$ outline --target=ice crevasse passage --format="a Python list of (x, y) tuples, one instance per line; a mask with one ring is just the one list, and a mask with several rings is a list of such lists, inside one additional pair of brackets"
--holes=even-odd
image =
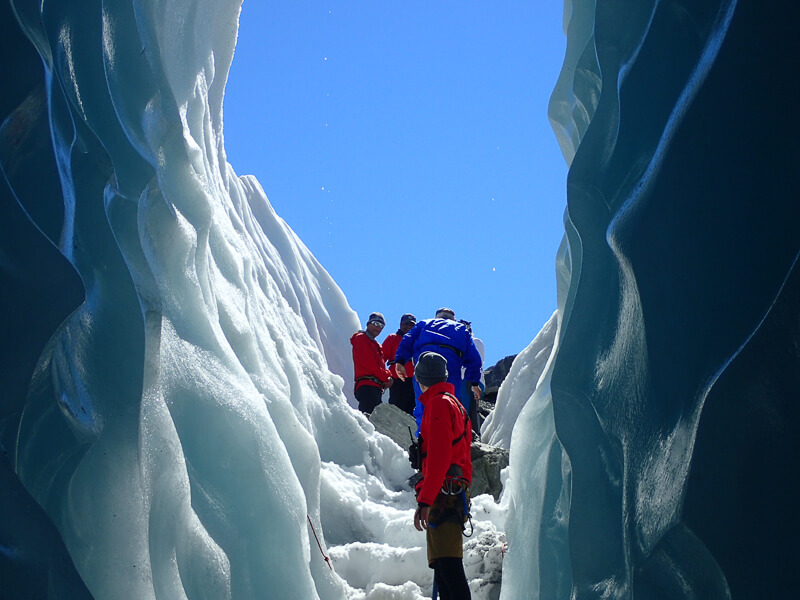
[[(410, 471), (402, 450), (348, 406), (351, 365), (347, 339), (360, 325), (338, 287), (271, 207), (256, 179), (236, 176), (224, 154), (221, 101), (237, 35), (239, 1), (62, 2), (14, 0), (0, 4), (3, 62), (0, 102), (0, 302), (3, 395), (0, 404), (0, 513), (0, 569), (2, 592), (16, 598), (244, 599), (265, 597), (418, 600), (431, 594), (431, 573), (424, 563), (424, 542), (410, 524), (414, 501), (404, 482)], [(798, 491), (789, 485), (798, 460), (800, 253), (797, 152), (798, 116), (784, 102), (795, 95), (798, 7), (787, 0), (630, 1), (565, 1), (566, 58), (551, 100), (550, 117), (569, 168), (564, 240), (556, 256), (558, 312), (513, 364), (484, 438), (512, 450), (503, 499), (474, 498), (476, 534), (465, 546), (465, 565), (475, 599), (722, 598), (780, 597), (793, 587)], [(315, 532), (337, 569), (329, 569), (316, 545)]]

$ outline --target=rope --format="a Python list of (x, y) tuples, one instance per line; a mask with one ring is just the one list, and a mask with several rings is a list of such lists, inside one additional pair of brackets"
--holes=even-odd
[(326, 556), (322, 548), (321, 544), (309, 515), (307, 515), (308, 522), (310, 526), (321, 553), (325, 561), (333, 572), (334, 571), (330, 558)]

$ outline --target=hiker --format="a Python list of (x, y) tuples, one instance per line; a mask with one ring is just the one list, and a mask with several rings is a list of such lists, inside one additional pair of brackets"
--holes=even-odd
[[(472, 393), (472, 397), (476, 402), (481, 394), (480, 383), (482, 360), (473, 340), (470, 329), (464, 324), (455, 321), (455, 312), (449, 308), (440, 308), (433, 319), (419, 321), (402, 339), (395, 354), (396, 372), (401, 381), (407, 377), (403, 364), (412, 357), (416, 365), (421, 354), (426, 351), (434, 351), (445, 357), (449, 374), (448, 380), (458, 392), (461, 388), (462, 376), (462, 367), (465, 367), (464, 380), (468, 381)], [(418, 399), (421, 393), (417, 380), (413, 379), (417, 399), (414, 414), (419, 429), (422, 420), (423, 406)]]
[[(465, 368), (462, 367), (462, 384), (458, 394), (457, 394), (462, 403), (467, 409), (472, 424), (473, 432), (473, 441), (481, 439), (480, 427), (479, 402), (482, 397), (485, 390), (485, 381), (482, 368), (479, 382), (480, 392), (475, 400), (474, 394), (469, 381), (465, 377)], [(473, 334), (473, 341), (480, 355), (482, 363), (485, 361), (485, 348), (482, 340)], [(471, 332), (471, 323), (461, 320), (467, 327)]]
[(454, 395), (455, 388), (448, 381), (448, 368), (446, 359), (436, 352), (424, 352), (415, 364), (415, 378), (423, 392), (419, 399), (425, 407), (419, 439), (418, 464), (422, 477), (416, 485), (417, 507), (414, 517), (414, 525), (417, 530), (426, 532), (428, 566), (434, 570), (434, 588), (443, 600), (469, 600), (471, 596), (463, 566), (463, 552), (462, 535), (465, 523), (469, 518), (469, 487), (472, 481), (471, 442), (471, 425), (465, 409)]
[(354, 393), (358, 403), (358, 409), (368, 416), (381, 401), (383, 390), (392, 387), (393, 380), (386, 366), (380, 345), (376, 339), (385, 326), (385, 318), (381, 313), (375, 312), (370, 314), (366, 324), (365, 330), (359, 330), (350, 339), (353, 350), (354, 373), (355, 383)]
[(416, 323), (416, 318), (413, 314), (407, 313), (402, 315), (398, 331), (387, 336), (382, 345), (382, 351), (391, 375), (395, 381), (389, 392), (389, 403), (396, 406), (412, 416), (415, 406), (415, 393), (412, 381), (413, 373), (413, 363), (410, 359), (405, 363), (404, 368), (406, 379), (400, 379), (397, 374), (395, 364), (395, 354), (402, 337), (411, 330)]

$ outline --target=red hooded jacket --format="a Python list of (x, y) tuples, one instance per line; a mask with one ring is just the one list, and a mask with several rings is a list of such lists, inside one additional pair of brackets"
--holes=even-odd
[(457, 400), (444, 394), (454, 394), (454, 387), (449, 382), (435, 383), (418, 398), (424, 407), (420, 433), (422, 460), (422, 474), (423, 478), (417, 487), (417, 501), (421, 504), (432, 505), (436, 497), (440, 492), (450, 466), (455, 465), (461, 467), (462, 476), (470, 485), (472, 480), (471, 443), (472, 439), (470, 422), (466, 412)]
[(357, 331), (350, 339), (353, 351), (355, 390), (364, 385), (384, 388), (390, 377), (390, 373), (386, 367), (380, 344), (364, 331)]
[[(382, 345), (382, 350), (384, 358), (392, 363), (389, 369), (391, 376), (396, 379), (400, 379), (397, 375), (395, 366), (393, 361), (398, 347), (403, 336), (403, 334), (399, 331), (395, 333), (387, 336)], [(408, 360), (405, 364), (406, 374), (409, 378), (413, 377), (414, 367), (412, 360)]]

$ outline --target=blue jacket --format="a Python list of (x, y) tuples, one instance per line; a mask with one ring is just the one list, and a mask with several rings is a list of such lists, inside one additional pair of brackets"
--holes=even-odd
[[(462, 366), (465, 370), (464, 381), (479, 382), (481, 377), (482, 359), (473, 341), (471, 331), (463, 324), (452, 320), (435, 318), (420, 321), (402, 338), (395, 354), (395, 363), (403, 363), (413, 358), (415, 365), (421, 354), (427, 351), (433, 351), (442, 355), (447, 360), (448, 383), (452, 384), (455, 390), (460, 390), (462, 382)], [(417, 432), (419, 433), (424, 407), (419, 399), (422, 392), (415, 378), (413, 382), (416, 398), (416, 404), (413, 414), (417, 423)]]
[(401, 363), (413, 358), (415, 365), (422, 352), (431, 351), (439, 353), (447, 360), (448, 380), (458, 391), (462, 380), (462, 367), (465, 368), (464, 380), (479, 383), (481, 376), (482, 359), (473, 341), (471, 332), (461, 323), (452, 320), (435, 318), (420, 321), (402, 338), (395, 355), (395, 361)]

